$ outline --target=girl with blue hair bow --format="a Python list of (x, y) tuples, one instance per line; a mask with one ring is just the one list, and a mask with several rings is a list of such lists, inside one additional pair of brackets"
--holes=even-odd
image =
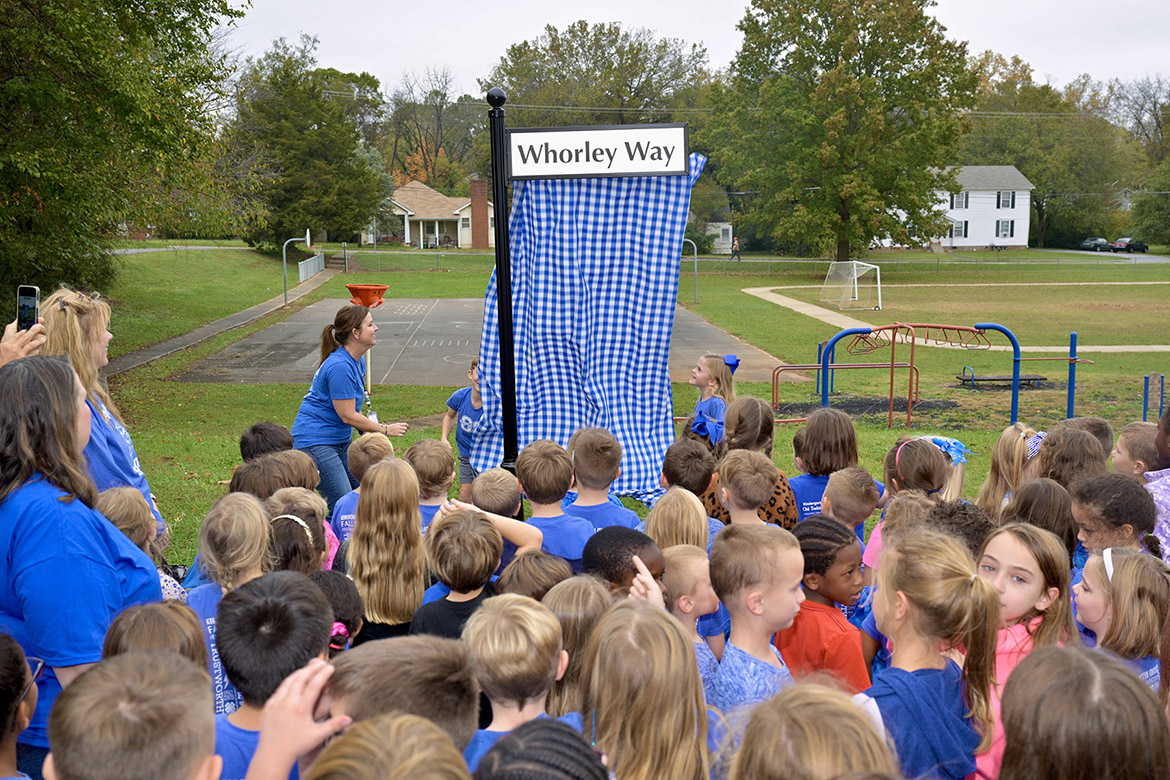
[(708, 440), (712, 446), (722, 441), (727, 407), (736, 397), (734, 387), (733, 373), (740, 362), (735, 355), (721, 355), (710, 353), (700, 357), (691, 373), (689, 383), (699, 389), (700, 397), (692, 414), (691, 432)]

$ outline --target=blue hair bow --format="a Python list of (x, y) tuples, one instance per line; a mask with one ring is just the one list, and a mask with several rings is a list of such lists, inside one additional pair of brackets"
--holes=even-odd
[(733, 376), (740, 363), (739, 358), (735, 355), (730, 354), (723, 356), (723, 360), (728, 367)]
[(953, 438), (941, 436), (930, 437), (933, 444), (950, 457), (952, 464), (967, 463), (966, 454), (975, 454), (960, 441)]
[(700, 412), (695, 417), (691, 426), (691, 431), (698, 435), (707, 437), (713, 444), (717, 444), (723, 439), (724, 433), (724, 423), (710, 418)]

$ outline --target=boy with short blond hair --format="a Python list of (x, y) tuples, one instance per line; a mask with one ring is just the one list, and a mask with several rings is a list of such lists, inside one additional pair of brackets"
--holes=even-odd
[(516, 466), (517, 478), (521, 489), (528, 497), (531, 507), (532, 515), (528, 522), (543, 532), (542, 550), (565, 559), (575, 573), (582, 573), (582, 554), (585, 544), (594, 532), (593, 525), (583, 518), (565, 514), (562, 510), (561, 503), (572, 484), (573, 474), (572, 463), (566, 450), (551, 440), (537, 440), (526, 446), (517, 459)]
[(568, 665), (568, 655), (563, 649), (560, 623), (553, 612), (531, 598), (513, 594), (506, 594), (489, 599), (468, 621), (461, 637), (468, 648), (476, 680), (491, 704), (492, 720), (487, 728), (478, 730), (463, 753), (469, 768), (474, 773), (481, 758), (500, 738), (524, 723), (545, 716), (546, 699), (554, 683), (562, 677)]
[(1156, 443), (1158, 428), (1156, 423), (1138, 421), (1127, 424), (1118, 435), (1116, 446), (1111, 453), (1114, 470), (1120, 473), (1131, 474), (1146, 483), (1145, 473), (1160, 469), (1160, 464)]
[(518, 554), (503, 570), (496, 584), (496, 590), (498, 594), (508, 593), (528, 596), (538, 601), (542, 601), (545, 594), (557, 584), (573, 576), (572, 570), (565, 559), (537, 549)]
[(213, 691), (207, 671), (176, 652), (133, 651), (106, 659), (77, 678), (60, 693), (49, 717), (51, 751), (42, 768), (46, 780), (151, 780), (162, 777), (180, 780), (215, 780), (220, 777), (222, 760), (213, 753), (216, 738)]
[(758, 510), (765, 505), (774, 493), (779, 476), (779, 471), (768, 457), (759, 452), (747, 450), (734, 450), (726, 454), (719, 464), (719, 499), (729, 514), (732, 524), (764, 524), (758, 515)]
[(804, 599), (801, 585), (804, 572), (803, 558), (799, 544), (793, 534), (777, 526), (758, 524), (732, 524), (717, 535), (710, 554), (710, 577), (715, 592), (731, 614), (731, 631), (712, 687), (710, 703), (726, 713), (769, 698), (793, 683), (793, 679), (779, 652), (772, 644), (773, 635), (791, 625)]
[(854, 529), (860, 540), (863, 535), (865, 522), (872, 514), (880, 499), (880, 492), (874, 480), (863, 468), (855, 466), (834, 472), (829, 476), (820, 506), (820, 513), (830, 517)]
[(455, 639), (459, 638), (468, 619), (495, 592), (489, 580), (499, 564), (503, 542), (500, 532), (484, 513), (467, 510), (459, 510), (437, 519), (430, 526), (424, 544), (428, 566), (438, 580), (451, 590), (443, 598), (422, 605), (416, 612), (411, 623), (410, 634), (426, 634)]
[(693, 545), (675, 545), (662, 551), (665, 564), (665, 572), (662, 578), (666, 608), (681, 624), (694, 645), (696, 657), (706, 696), (710, 700), (715, 676), (719, 663), (711, 648), (698, 631), (699, 617), (716, 612), (720, 603), (711, 583), (708, 555), (704, 550)]
[(620, 466), (622, 455), (621, 445), (613, 434), (602, 428), (583, 428), (574, 433), (569, 443), (568, 453), (573, 466), (575, 486), (578, 494), (575, 501), (565, 509), (566, 514), (581, 517), (589, 521), (595, 530), (617, 525), (632, 529), (637, 527), (639, 519), (636, 513), (609, 500), (609, 494), (612, 484), (621, 473)]
[[(388, 437), (380, 433), (365, 433), (350, 444), (347, 450), (347, 465), (350, 472), (359, 483), (370, 466), (386, 458), (394, 456), (394, 449)], [(330, 524), (340, 543), (344, 543), (352, 536), (360, 490), (360, 486), (335, 501)]]
[(455, 478), (454, 459), (449, 447), (442, 442), (434, 439), (423, 439), (411, 445), (402, 456), (413, 468), (418, 479), (420, 495), (420, 512), (422, 520), (422, 529), (425, 534), (439, 509), (447, 500), (449, 491)]
[(500, 467), (496, 467), (483, 472), (477, 476), (471, 485), (470, 502), (481, 509), (482, 511), (507, 517), (514, 517), (521, 507), (521, 492), (515, 475)]

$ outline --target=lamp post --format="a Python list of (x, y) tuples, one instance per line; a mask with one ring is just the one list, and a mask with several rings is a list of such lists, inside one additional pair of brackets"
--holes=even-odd
[[(285, 241), (282, 247), (282, 261), (284, 288), (284, 304), (286, 307), (288, 303), (287, 266), (287, 247), (290, 243), (302, 240), (301, 237), (294, 237)], [(308, 228), (304, 237), (307, 247), (310, 243), (310, 233)]]

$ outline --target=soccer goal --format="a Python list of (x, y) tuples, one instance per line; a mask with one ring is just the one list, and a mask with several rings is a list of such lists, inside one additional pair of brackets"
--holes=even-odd
[(880, 268), (876, 265), (857, 261), (835, 262), (831, 263), (823, 284), (820, 297), (820, 301), (832, 303), (840, 309), (869, 309), (878, 310), (882, 309), (880, 274)]

